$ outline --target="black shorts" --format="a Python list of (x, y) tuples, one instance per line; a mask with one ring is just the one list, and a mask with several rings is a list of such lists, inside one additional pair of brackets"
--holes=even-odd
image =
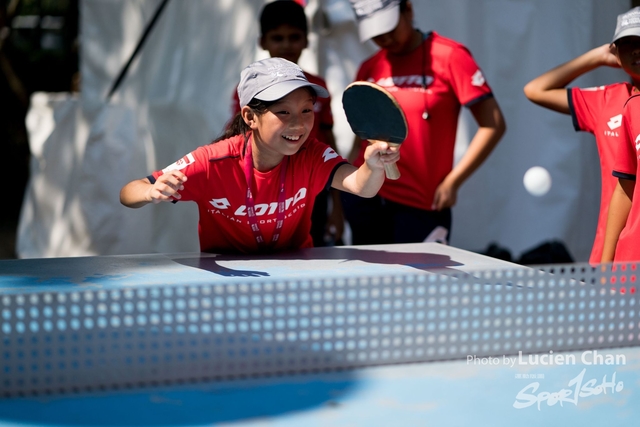
[(328, 205), (329, 191), (324, 190), (316, 196), (314, 203), (311, 220), (312, 224), (310, 232), (313, 240), (314, 247), (319, 247), (326, 246), (325, 238), (327, 221), (328, 219)]
[(449, 241), (451, 226), (451, 209), (445, 209), (441, 211), (434, 211), (418, 209), (390, 201), (379, 196), (371, 198), (364, 198), (343, 192), (341, 195), (344, 213), (346, 219), (351, 229), (353, 245), (387, 244), (394, 243), (415, 243), (422, 242), (439, 226), (447, 230), (446, 241)]

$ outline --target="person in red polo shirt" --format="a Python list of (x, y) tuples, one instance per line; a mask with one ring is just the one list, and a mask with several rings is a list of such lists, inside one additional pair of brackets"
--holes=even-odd
[(374, 197), (384, 181), (384, 164), (397, 162), (400, 152), (385, 142), (377, 142), (366, 149), (364, 163), (358, 168), (350, 164), (327, 145), (309, 136), (314, 125), (314, 104), (318, 96), (325, 97), (329, 94), (323, 87), (310, 83), (298, 65), (281, 58), (270, 58), (252, 63), (242, 71), (237, 91), (242, 108), (224, 134), (213, 143), (196, 149), (173, 164), (146, 177), (132, 181), (123, 187), (120, 194), (121, 204), (136, 209), (151, 203), (178, 201), (196, 201), (199, 211), (199, 238), (201, 251), (220, 253), (260, 253), (292, 250), (314, 246), (310, 235), (311, 217), (315, 197), (326, 188), (333, 188), (365, 197)]
[(632, 84), (631, 97), (623, 104), (622, 113), (622, 124), (625, 134), (625, 138), (618, 146), (613, 167), (613, 176), (617, 177), (618, 181), (611, 197), (603, 252), (601, 262), (617, 262), (640, 261), (640, 217), (639, 188), (636, 184), (636, 179), (638, 175), (638, 156), (640, 152), (640, 124), (638, 120), (640, 112), (640, 100), (638, 96), (640, 87), (640, 7), (636, 7), (625, 13), (618, 16), (617, 24), (613, 42), (613, 49), (620, 67), (630, 76)]
[(594, 241), (589, 259), (589, 263), (599, 263), (602, 257), (610, 202), (617, 180), (612, 173), (617, 147), (626, 140), (625, 130), (622, 124), (622, 113), (623, 105), (632, 93), (633, 87), (630, 83), (624, 82), (589, 88), (566, 88), (575, 79), (588, 72), (602, 66), (621, 67), (615, 53), (614, 44), (620, 38), (617, 33), (612, 43), (608, 43), (590, 50), (583, 54), (546, 72), (529, 82), (524, 88), (524, 92), (529, 100), (546, 108), (565, 114), (570, 114), (576, 131), (585, 131), (593, 134), (599, 152), (601, 183), (600, 208)]
[[(456, 202), (458, 189), (489, 155), (506, 130), (503, 115), (481, 70), (466, 47), (459, 43), (433, 32), (424, 33), (413, 26), (413, 6), (410, 0), (350, 0), (356, 17), (361, 42), (371, 39), (380, 47), (379, 51), (361, 64), (355, 80), (373, 82), (387, 89), (401, 105), (408, 123), (408, 134), (400, 149), (403, 160), (397, 163), (401, 176), (398, 180), (386, 180), (377, 197), (365, 200), (343, 194), (343, 209), (352, 231), (353, 244), (374, 244), (419, 242), (433, 240), (447, 242), (451, 228), (451, 208)], [(454, 148), (459, 115), (462, 105), (469, 108), (479, 127), (465, 154), (454, 168)], [(349, 158), (356, 165), (363, 164), (368, 142), (356, 138)], [(377, 227), (377, 233), (371, 233), (372, 227)]]

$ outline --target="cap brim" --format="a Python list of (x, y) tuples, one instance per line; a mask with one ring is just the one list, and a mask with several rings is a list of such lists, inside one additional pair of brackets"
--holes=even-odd
[(274, 101), (279, 100), (298, 88), (305, 87), (310, 87), (315, 91), (318, 97), (325, 98), (329, 97), (329, 94), (327, 90), (321, 86), (301, 80), (292, 80), (278, 83), (260, 92), (253, 97), (263, 101)]
[(393, 6), (393, 7), (379, 11), (369, 17), (365, 18), (358, 22), (358, 29), (360, 41), (364, 42), (375, 37), (389, 32), (395, 29), (399, 22), (400, 13), (400, 9), (398, 5)]
[(636, 27), (628, 28), (615, 35), (613, 40), (612, 43), (614, 43), (620, 39), (626, 37), (632, 36), (636, 36), (640, 37), (640, 26)]

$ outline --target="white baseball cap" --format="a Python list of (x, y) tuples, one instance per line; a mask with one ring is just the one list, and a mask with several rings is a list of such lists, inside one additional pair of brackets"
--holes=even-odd
[(254, 62), (245, 68), (241, 73), (241, 78), (237, 90), (238, 95), (241, 107), (249, 104), (251, 100), (255, 98), (264, 101), (275, 101), (284, 97), (296, 89), (303, 87), (309, 87), (313, 89), (319, 97), (326, 98), (330, 95), (327, 90), (321, 86), (309, 82), (300, 67), (294, 63), (282, 58), (273, 57)]
[(400, 0), (350, 0), (352, 8), (355, 13), (357, 22), (360, 41), (364, 42), (375, 37), (389, 32), (395, 29), (399, 22), (400, 14)]
[(618, 15), (617, 19), (617, 23), (612, 43), (614, 43), (618, 40), (624, 37), (631, 36), (640, 36), (640, 7), (636, 7), (622, 14)]

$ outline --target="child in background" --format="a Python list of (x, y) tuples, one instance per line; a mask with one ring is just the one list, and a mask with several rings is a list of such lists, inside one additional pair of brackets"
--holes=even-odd
[(297, 65), (282, 58), (269, 58), (252, 64), (243, 70), (237, 91), (242, 108), (223, 136), (213, 143), (198, 148), (173, 164), (145, 178), (132, 181), (123, 187), (120, 194), (121, 203), (127, 207), (138, 208), (150, 203), (181, 201), (196, 201), (199, 211), (199, 238), (201, 251), (220, 253), (251, 253), (283, 251), (311, 247), (311, 215), (315, 197), (326, 188), (330, 187), (365, 197), (375, 196), (385, 179), (384, 164), (397, 162), (400, 153), (385, 142), (378, 142), (367, 148), (364, 165), (357, 168), (348, 163), (330, 147), (310, 136), (314, 125), (314, 107), (317, 97), (328, 97), (328, 92), (323, 87), (310, 83)]
[[(303, 6), (292, 0), (277, 0), (263, 6), (260, 17), (260, 33), (259, 44), (261, 48), (269, 52), (269, 56), (283, 58), (297, 64), (303, 51), (308, 45), (308, 28), (306, 15)], [(340, 243), (343, 234), (344, 224), (339, 192), (333, 191), (320, 193), (315, 203), (312, 219), (312, 228), (311, 232), (315, 246), (326, 246), (325, 237), (331, 236), (331, 240)], [(337, 151), (335, 140), (332, 130), (333, 124), (333, 118), (330, 105), (332, 101), (330, 97), (318, 99), (314, 107), (315, 123), (311, 136), (327, 144)], [(327, 89), (326, 83), (321, 77), (305, 72), (307, 79), (311, 82)], [(239, 100), (235, 92), (232, 101), (232, 115), (235, 116), (240, 110)], [(331, 212), (330, 215), (328, 199), (331, 194)]]
[[(619, 41), (627, 35), (619, 24), (630, 14), (637, 14), (640, 9), (637, 8), (618, 17), (618, 27), (612, 42), (595, 48), (573, 59), (550, 70), (529, 82), (524, 88), (524, 92), (528, 99), (541, 106), (565, 114), (570, 114), (576, 131), (585, 131), (593, 134), (599, 152), (601, 176), (601, 194), (600, 209), (594, 242), (589, 260), (592, 263), (598, 263), (602, 260), (610, 201), (617, 181), (612, 173), (617, 148), (625, 139), (625, 133), (622, 124), (622, 112), (624, 104), (634, 90), (631, 84), (623, 82), (593, 88), (565, 88), (568, 84), (580, 76), (601, 66), (620, 67), (620, 51), (616, 47)], [(623, 66), (624, 71), (630, 72)]]
[(611, 198), (603, 252), (601, 262), (615, 262), (640, 261), (640, 205), (637, 193), (639, 189), (635, 182), (638, 174), (638, 158), (640, 146), (640, 127), (638, 121), (640, 110), (640, 100), (638, 96), (640, 87), (640, 7), (636, 7), (628, 12), (619, 16), (613, 42), (615, 54), (622, 69), (631, 77), (632, 85), (632, 96), (626, 102), (622, 110), (622, 126), (625, 132), (625, 140), (620, 143), (613, 166), (613, 176), (617, 177), (618, 181)]

